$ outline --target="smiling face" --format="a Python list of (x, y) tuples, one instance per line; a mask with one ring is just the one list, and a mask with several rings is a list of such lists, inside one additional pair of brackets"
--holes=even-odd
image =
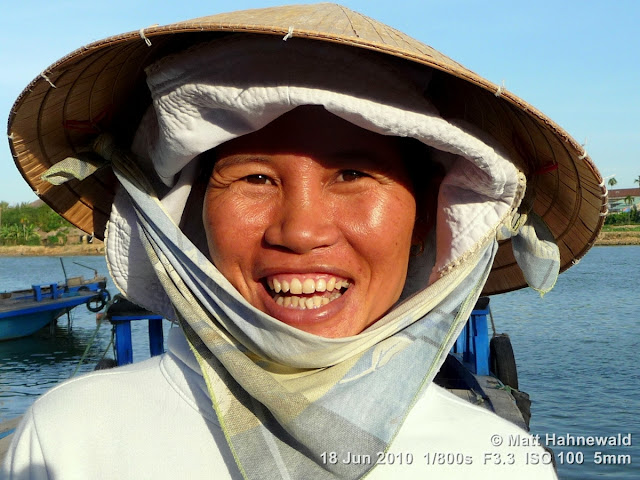
[(397, 139), (369, 132), (331, 114), (320, 107), (299, 107), (258, 131), (228, 142), (217, 148), (217, 159), (206, 191), (203, 216), (209, 251), (213, 263), (250, 304), (258, 309), (293, 327), (324, 337), (345, 337), (357, 334), (380, 318), (399, 298), (405, 282), (416, 213), (416, 203)]

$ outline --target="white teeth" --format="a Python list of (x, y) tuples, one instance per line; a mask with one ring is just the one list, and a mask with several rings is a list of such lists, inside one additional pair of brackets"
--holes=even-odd
[(303, 293), (302, 286), (302, 284), (299, 279), (295, 278), (291, 280), (290, 287), (290, 292), (293, 294), (299, 294)]
[(313, 309), (322, 307), (342, 296), (342, 294), (336, 291), (329, 295), (330, 296), (315, 295), (311, 297), (301, 297), (289, 295), (285, 296), (279, 294), (274, 297), (274, 300), (277, 304), (286, 308), (301, 309)]
[[(328, 279), (323, 278), (316, 280), (312, 278), (306, 278), (302, 281), (297, 278), (292, 278), (290, 281), (273, 278), (267, 279), (267, 283), (270, 289), (275, 293), (274, 300), (277, 304), (286, 308), (303, 309), (321, 308), (342, 295), (341, 289), (349, 288), (349, 281), (332, 277)], [(323, 294), (306, 297), (295, 296), (303, 294), (309, 295), (317, 292), (331, 292)]]
[(315, 283), (313, 279), (307, 278), (309, 279), (305, 279), (303, 284), (302, 285), (302, 293), (309, 294), (314, 293), (316, 289), (315, 287)]
[(293, 294), (311, 294), (317, 292), (321, 292), (338, 290), (349, 287), (349, 280), (339, 280), (334, 277), (327, 279), (323, 278), (316, 280), (312, 278), (306, 278), (302, 280), (294, 278), (289, 281), (285, 280), (279, 280), (276, 278), (271, 278), (267, 280), (268, 287), (276, 293), (285, 293), (290, 292)]

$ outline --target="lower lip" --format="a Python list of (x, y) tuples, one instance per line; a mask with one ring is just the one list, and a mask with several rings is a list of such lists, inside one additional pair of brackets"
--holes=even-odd
[(306, 330), (305, 326), (315, 326), (326, 321), (330, 318), (339, 313), (344, 307), (345, 297), (348, 297), (353, 287), (353, 284), (339, 297), (327, 304), (317, 308), (307, 309), (301, 309), (281, 306), (276, 303), (267, 289), (263, 285), (260, 291), (260, 295), (262, 302), (265, 307), (266, 313), (284, 323), (299, 329)]

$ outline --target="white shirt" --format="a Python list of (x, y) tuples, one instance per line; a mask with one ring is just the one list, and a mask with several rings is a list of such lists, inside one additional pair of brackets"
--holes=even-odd
[[(16, 433), (0, 473), (0, 478), (17, 479), (187, 479), (242, 479), (213, 410), (200, 370), (179, 329), (173, 329), (169, 336), (169, 352), (134, 365), (101, 371), (73, 379), (54, 388), (39, 398), (26, 413)], [(432, 383), (412, 409), (388, 451), (372, 459), (355, 452), (326, 452), (326, 462), (365, 462), (377, 465), (366, 478), (373, 480), (393, 478), (496, 479), (556, 479), (549, 457), (530, 434), (488, 411), (462, 400)]]

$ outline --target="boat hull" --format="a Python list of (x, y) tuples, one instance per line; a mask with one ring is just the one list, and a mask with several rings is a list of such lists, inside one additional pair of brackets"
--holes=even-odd
[[(106, 282), (102, 276), (87, 282), (82, 282), (72, 286), (62, 284), (34, 285), (33, 290), (25, 290), (1, 294), (0, 299), (0, 341), (8, 340), (25, 337), (33, 334), (77, 306), (99, 300), (97, 307), (104, 306), (109, 295), (105, 288)], [(93, 306), (91, 311), (97, 311)]]
[(84, 303), (94, 295), (88, 295), (81, 298), (76, 298), (71, 302), (65, 302), (65, 306), (48, 305), (43, 307), (50, 307), (36, 311), (26, 312), (22, 311), (17, 315), (0, 317), (0, 341), (19, 338), (31, 335), (48, 325), (65, 313), (81, 303)]

